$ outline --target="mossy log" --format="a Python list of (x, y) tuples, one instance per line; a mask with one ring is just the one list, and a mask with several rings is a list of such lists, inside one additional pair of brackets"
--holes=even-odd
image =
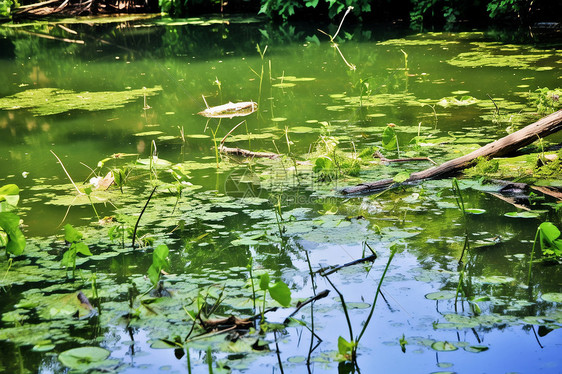
[(484, 146), (468, 154), (433, 167), (418, 172), (412, 173), (408, 179), (402, 183), (397, 183), (392, 179), (386, 179), (378, 181), (362, 183), (355, 186), (347, 187), (341, 190), (344, 195), (358, 194), (366, 194), (403, 184), (409, 184), (429, 179), (433, 179), (442, 178), (456, 173), (466, 168), (473, 166), (477, 158), (482, 157), (489, 159), (504, 156), (532, 143), (540, 138), (543, 138), (562, 129), (562, 110), (559, 110), (513, 133)]

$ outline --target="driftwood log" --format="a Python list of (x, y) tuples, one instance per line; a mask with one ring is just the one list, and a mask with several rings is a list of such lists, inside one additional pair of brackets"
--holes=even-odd
[[(456, 173), (468, 167), (473, 166), (477, 158), (482, 157), (489, 159), (506, 155), (532, 143), (540, 138), (545, 137), (562, 129), (562, 110), (559, 110), (522, 129), (486, 145), (466, 155), (446, 162), (438, 166), (432, 167), (428, 169), (413, 173), (410, 176), (403, 184), (407, 184), (424, 180), (440, 178)], [(347, 195), (352, 194), (365, 194), (395, 186), (400, 184), (391, 179), (385, 179), (380, 181), (363, 183), (342, 189), (340, 192)]]
[(226, 154), (235, 155), (244, 157), (249, 158), (266, 158), (275, 159), (281, 157), (280, 154), (265, 152), (257, 152), (246, 150), (247, 149), (225, 147), (221, 144), (219, 147), (219, 152)]

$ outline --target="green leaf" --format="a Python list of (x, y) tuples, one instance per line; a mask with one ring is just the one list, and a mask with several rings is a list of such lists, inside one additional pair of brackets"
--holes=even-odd
[(458, 349), (457, 347), (447, 341), (437, 341), (431, 345), (431, 348), (437, 351), (453, 351)]
[(155, 285), (158, 283), (160, 275), (161, 268), (160, 268), (153, 263), (149, 268), (147, 272), (149, 278), (152, 284)]
[(10, 207), (15, 207), (19, 200), (19, 193), (20, 191), (17, 185), (13, 184), (8, 184), (0, 187), (0, 202), (4, 202), (0, 206), (0, 212), (5, 211), (11, 210)]
[(161, 271), (164, 267), (168, 265), (168, 261), (167, 258), (169, 253), (169, 249), (166, 244), (162, 244), (154, 249), (153, 256), (153, 261), (147, 272), (147, 273), (152, 284), (155, 285), (158, 283), (160, 276)]
[(466, 211), (464, 212), (475, 215), (479, 215), (484, 213), (487, 211), (484, 209), (472, 208), (468, 208), (464, 210)]
[(555, 240), (559, 238), (561, 234), (559, 230), (555, 225), (550, 222), (543, 222), (539, 227), (541, 235), (541, 239), (546, 241), (550, 244), (554, 243)]
[(397, 183), (401, 183), (404, 182), (409, 179), (410, 175), (410, 173), (408, 172), (402, 171), (404, 172), (399, 172), (398, 174), (394, 176), (393, 180)]
[(80, 253), (86, 256), (91, 256), (92, 254), (89, 249), (89, 247), (85, 244), (81, 242), (78, 243), (74, 244), (73, 244), (77, 253)]
[(333, 163), (331, 159), (329, 157), (325, 156), (320, 156), (322, 157), (317, 158), (314, 165), (313, 170), (315, 173), (326, 171), (333, 169)]
[(261, 275), (260, 276), (259, 286), (261, 290), (268, 290), (269, 288), (269, 286), (270, 278), (268, 273), (265, 273)]
[(338, 341), (338, 353), (342, 355), (343, 356), (349, 355), (351, 353), (354, 346), (354, 342), (348, 342), (346, 339), (341, 336), (339, 336)]
[(291, 302), (291, 291), (286, 283), (279, 281), (269, 288), (269, 292), (272, 298), (280, 304), (285, 307), (289, 306)]
[(535, 218), (539, 217), (539, 214), (534, 212), (524, 211), (526, 212), (509, 212), (504, 214), (504, 216), (512, 218)]
[(389, 150), (396, 149), (397, 147), (397, 143), (396, 132), (393, 127), (389, 126), (387, 126), (384, 131), (382, 135), (382, 144), (385, 149)]
[(82, 239), (83, 235), (71, 225), (67, 223), (64, 227), (65, 235), (65, 240), (70, 243), (74, 243), (78, 242)]
[(161, 268), (162, 268), (167, 265), (167, 258), (169, 253), (169, 249), (166, 244), (161, 244), (154, 250), (153, 255), (153, 263)]
[(97, 367), (108, 357), (110, 353), (108, 350), (98, 347), (81, 347), (68, 350), (61, 353), (58, 358), (61, 363), (65, 366), (75, 370), (85, 371)]
[(75, 258), (76, 254), (74, 250), (73, 249), (69, 249), (64, 253), (62, 258), (61, 261), (61, 266), (65, 267), (69, 268), (68, 267), (72, 266), (74, 261), (72, 260)]
[(6, 251), (16, 256), (22, 254), (24, 250), (26, 245), (26, 241), (24, 236), (19, 227), (19, 216), (13, 213), (7, 212), (2, 212), (0, 215), (0, 228), (7, 234), (8, 238), (6, 245)]

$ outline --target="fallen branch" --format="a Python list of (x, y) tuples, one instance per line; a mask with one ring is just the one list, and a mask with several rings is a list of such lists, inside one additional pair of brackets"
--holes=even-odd
[[(423, 180), (441, 178), (458, 172), (473, 165), (478, 157), (483, 157), (487, 159), (504, 156), (532, 143), (538, 139), (545, 137), (562, 129), (562, 109), (522, 129), (484, 146), (466, 155), (446, 162), (440, 165), (421, 171), (413, 173), (410, 176), (403, 184), (409, 184)], [(389, 178), (380, 181), (363, 183), (350, 187), (344, 188), (341, 192), (346, 195), (353, 194), (365, 194), (399, 185), (400, 184)]]
[(362, 263), (367, 262), (371, 262), (376, 260), (377, 256), (376, 254), (372, 254), (372, 255), (349, 262), (342, 265), (328, 267), (326, 268), (322, 268), (316, 272), (323, 276), (325, 276), (330, 275), (334, 273), (343, 268)]
[(326, 290), (322, 291), (316, 295), (304, 301), (300, 302), (297, 303), (297, 306), (295, 310), (284, 320), (284, 324), (288, 323), (293, 316), (297, 314), (299, 310), (305, 306), (310, 303), (326, 297), (328, 296), (330, 291), (329, 290)]
[(221, 153), (241, 156), (249, 158), (266, 158), (275, 159), (281, 157), (280, 154), (265, 152), (255, 152), (239, 148), (233, 148), (222, 146), (219, 146), (219, 150)]
[(562, 201), (562, 192), (558, 189), (553, 187), (543, 186), (531, 186), (532, 189), (542, 193), (549, 196), (553, 197), (558, 200), (558, 202)]

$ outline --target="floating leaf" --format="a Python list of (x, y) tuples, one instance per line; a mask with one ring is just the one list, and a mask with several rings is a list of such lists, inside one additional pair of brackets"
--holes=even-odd
[(471, 345), (463, 348), (465, 351), (474, 353), (478, 353), (486, 351), (490, 348), (489, 347), (480, 345)]
[(163, 132), (162, 131), (158, 131), (154, 130), (155, 131), (151, 131), (141, 132), (133, 134), (135, 136), (153, 136), (163, 134)]
[(475, 215), (479, 215), (484, 213), (487, 211), (484, 209), (473, 208), (469, 208), (464, 210), (466, 211), (464, 212)]
[(431, 348), (437, 351), (454, 351), (458, 349), (457, 347), (450, 343), (446, 341), (437, 341), (431, 345)]
[(510, 212), (503, 214), (507, 217), (514, 218), (535, 218), (539, 217), (539, 214), (534, 212), (531, 212), (526, 211), (522, 212)]
[(562, 303), (562, 293), (546, 293), (541, 295), (541, 299), (545, 301), (558, 303)]
[(281, 88), (288, 88), (296, 86), (296, 84), (294, 83), (288, 82), (285, 82), (281, 83), (273, 84), (272, 87)]
[(62, 352), (58, 357), (59, 361), (65, 366), (76, 370), (85, 371), (97, 367), (108, 357), (110, 353), (108, 350), (98, 347), (93, 347), (87, 346), (85, 347), (75, 348)]
[(435, 292), (429, 293), (425, 295), (425, 298), (431, 300), (440, 300), (453, 299), (456, 297), (456, 293), (453, 291), (439, 291)]

